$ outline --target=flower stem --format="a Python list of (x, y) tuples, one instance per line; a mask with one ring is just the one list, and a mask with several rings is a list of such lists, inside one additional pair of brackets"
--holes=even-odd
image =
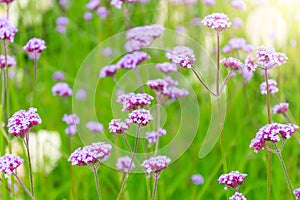
[(292, 184), (291, 183), (290, 179), (288, 175), (287, 169), (282, 156), (281, 152), (278, 148), (276, 144), (274, 144), (274, 145), (276, 149), (277, 154), (279, 158), (282, 168), (284, 172), (285, 178), (290, 192), (293, 197), (294, 197)]
[(216, 93), (218, 97), (220, 94), (219, 86), (220, 72), (220, 39), (219, 32), (217, 32), (217, 67), (216, 82)]
[(216, 96), (218, 95), (214, 93), (204, 82), (196, 70), (195, 68), (194, 70), (193, 66), (191, 69), (199, 81), (202, 85), (208, 92), (214, 96)]
[[(17, 174), (13, 172), (13, 174), (16, 178), (25, 191), (30, 197), (32, 200), (34, 200), (35, 199), (33, 194), (32, 194), (21, 180), (17, 175)], [(13, 185), (12, 187), (14, 187)]]
[(102, 197), (100, 187), (98, 176), (97, 169), (96, 167), (93, 167), (94, 176), (96, 185), (97, 193), (98, 196), (98, 200), (102, 200)]
[(32, 92), (32, 96), (30, 106), (34, 105), (33, 104), (36, 87), (37, 75), (37, 56), (38, 55), (34, 54), (34, 60), (33, 58), (34, 64), (34, 80)]
[(155, 175), (154, 178), (155, 180), (152, 194), (152, 200), (156, 199), (155, 198), (156, 193), (158, 184), (159, 175)]
[(158, 132), (160, 128), (160, 123), (161, 115), (160, 117), (161, 113), (160, 111), (161, 107), (161, 105), (159, 102), (157, 105), (157, 139), (155, 149), (154, 156), (156, 156), (158, 151), (159, 143), (159, 138), (158, 134), (159, 134)]
[(33, 196), (34, 198), (34, 188), (33, 179), (32, 168), (31, 159), (29, 147), (29, 133), (27, 133), (25, 134), (24, 143), (26, 148), (28, 160), (29, 170), (30, 175), (30, 179), (31, 193)]
[(132, 150), (130, 146), (125, 133), (122, 134), (127, 147), (130, 152), (132, 152)]
[(134, 149), (130, 163), (128, 172), (126, 174), (122, 182), (122, 183), (117, 199), (120, 199), (126, 184), (126, 182), (127, 182), (130, 170), (131, 168), (132, 170), (132, 165), (137, 151), (138, 141), (138, 136), (140, 128), (140, 124), (137, 128), (136, 135), (136, 137)]
[[(76, 196), (75, 191), (74, 182), (75, 184), (74, 180), (74, 176), (73, 167), (70, 163), (70, 173), (71, 189), (71, 199), (75, 199)], [(72, 151), (72, 136), (70, 135), (68, 135), (68, 149), (70, 155)]]
[(228, 74), (224, 80), (222, 84), (220, 89), (220, 93), (221, 93), (225, 86), (231, 76), (233, 72), (233, 70), (230, 70)]

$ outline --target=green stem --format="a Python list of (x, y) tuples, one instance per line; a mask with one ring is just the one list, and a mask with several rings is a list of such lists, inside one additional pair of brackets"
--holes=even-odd
[(160, 128), (161, 112), (160, 113), (161, 105), (159, 102), (157, 105), (157, 139), (155, 149), (154, 156), (156, 156), (158, 151), (159, 143), (159, 139), (158, 132)]
[(37, 56), (35, 53), (34, 57), (33, 62), (34, 60), (34, 79), (32, 92), (32, 96), (30, 106), (34, 105), (33, 104), (36, 87), (37, 77)]
[(219, 32), (217, 32), (217, 67), (216, 82), (216, 93), (218, 97), (220, 95), (220, 91), (219, 88), (220, 87), (219, 83), (220, 79), (219, 81), (220, 77), (220, 39)]
[(32, 194), (21, 180), (17, 175), (17, 174), (13, 172), (13, 174), (16, 178), (25, 191), (30, 197), (32, 200), (34, 200), (35, 199), (33, 194)]
[(152, 200), (156, 199), (155, 198), (156, 193), (158, 184), (159, 175), (155, 175), (154, 178), (155, 180), (152, 194)]
[[(75, 198), (76, 196), (75, 187), (74, 176), (73, 167), (70, 163), (70, 173), (71, 189), (71, 199), (73, 199), (73, 200), (77, 198)], [(72, 150), (72, 136), (70, 135), (68, 135), (68, 147), (69, 155), (71, 154)]]
[(99, 181), (98, 177), (97, 168), (93, 167), (94, 176), (95, 180), (96, 188), (97, 190), (98, 200), (102, 200), (102, 197), (100, 187)]
[(27, 133), (25, 134), (24, 143), (26, 148), (28, 160), (29, 170), (30, 175), (30, 179), (31, 193), (33, 196), (34, 198), (34, 188), (33, 179), (32, 166), (30, 153), (29, 146), (29, 133)]

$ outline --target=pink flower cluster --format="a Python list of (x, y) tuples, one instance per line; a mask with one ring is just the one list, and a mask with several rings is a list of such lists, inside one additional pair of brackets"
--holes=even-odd
[(91, 131), (94, 133), (104, 132), (104, 128), (102, 124), (96, 121), (89, 121), (86, 123), (86, 127)]
[(61, 81), (65, 79), (65, 75), (64, 72), (60, 71), (55, 71), (52, 76), (52, 79), (56, 81)]
[(147, 53), (143, 52), (140, 52), (136, 51), (130, 54), (127, 54), (121, 58), (121, 60), (116, 64), (118, 68), (133, 69), (137, 67), (137, 65), (146, 60), (150, 58), (150, 57)]
[[(269, 93), (274, 94), (278, 92), (280, 90), (277, 87), (277, 82), (274, 80), (273, 79), (269, 79), (268, 82), (268, 89)], [(261, 82), (260, 88), (261, 94), (267, 94), (267, 85), (265, 81), (262, 84)]]
[(161, 72), (165, 74), (169, 74), (169, 73), (177, 71), (178, 69), (177, 65), (175, 63), (163, 62), (165, 63), (160, 63), (156, 65), (156, 68)]
[[(100, 0), (91, 0), (86, 4), (86, 8), (93, 12), (97, 12), (96, 13), (100, 18), (105, 19), (110, 13), (107, 9), (106, 7), (100, 7)], [(91, 12), (86, 12), (84, 15), (85, 20), (88, 21), (92, 19), (93, 15)]]
[(5, 178), (7, 178), (12, 174), (14, 173), (14, 170), (18, 168), (24, 161), (23, 159), (16, 155), (11, 154), (7, 154), (1, 157), (0, 158), (0, 171), (4, 173), (5, 173)]
[(250, 57), (247, 57), (245, 60), (245, 62), (244, 67), (250, 72), (251, 70), (251, 72), (255, 71), (258, 66), (257, 64), (256, 66), (254, 59)]
[(140, 107), (141, 108), (142, 108), (150, 104), (151, 104), (151, 102), (154, 98), (151, 96), (145, 93), (127, 93), (129, 94), (124, 94), (119, 96), (117, 100), (117, 102), (123, 105), (122, 111), (127, 111), (134, 110)]
[(33, 58), (38, 58), (38, 57), (42, 51), (44, 51), (46, 48), (45, 41), (41, 39), (37, 38), (34, 38), (30, 39), (27, 43), (27, 44), (22, 48), (26, 51), (30, 53), (35, 57)]
[(110, 144), (103, 142), (98, 142), (96, 143), (92, 143), (91, 145), (83, 146), (85, 147), (80, 147), (73, 152), (68, 159), (72, 164), (72, 165), (83, 166), (88, 165), (92, 165), (97, 163), (106, 161), (109, 158), (112, 147)]
[(75, 114), (69, 114), (71, 115), (64, 114), (63, 119), (62, 117), (62, 121), (63, 121), (68, 125), (70, 126), (66, 128), (65, 131), (66, 134), (71, 135), (71, 136), (76, 134), (77, 130), (76, 125), (80, 123), (80, 121), (79, 117)]
[(274, 114), (282, 114), (286, 112), (287, 112), (287, 111), (289, 107), (289, 103), (280, 103), (276, 105), (272, 108)]
[(152, 24), (152, 25), (141, 26), (133, 28), (127, 31), (126, 36), (128, 40), (128, 41), (125, 45), (125, 49), (128, 51), (133, 51), (140, 50), (140, 49), (148, 47), (154, 39), (159, 37), (163, 34), (164, 30), (164, 27), (160, 25), (156, 24)]
[(133, 162), (131, 168), (129, 169), (131, 161), (131, 158), (127, 156), (123, 156), (125, 157), (120, 157), (118, 158), (116, 166), (117, 166), (117, 170), (121, 172), (126, 173), (131, 171), (135, 168), (135, 164)]
[(52, 92), (54, 96), (58, 95), (64, 97), (71, 96), (72, 94), (72, 90), (67, 83), (63, 82), (59, 82), (55, 84), (52, 88)]
[(152, 119), (153, 121), (153, 118), (149, 110), (143, 109), (138, 109), (136, 110), (135, 110), (128, 115), (130, 120), (134, 123), (138, 125), (139, 126), (146, 126)]
[(242, 193), (236, 192), (235, 191), (234, 195), (229, 198), (229, 200), (246, 200), (246, 198)]
[(102, 78), (109, 77), (113, 77), (119, 68), (117, 65), (111, 64), (113, 65), (108, 65), (103, 67), (100, 71), (99, 77)]
[(257, 60), (257, 64), (258, 64), (265, 69), (268, 69), (279, 66), (285, 63), (286, 63), (287, 59), (288, 59), (285, 54), (277, 52), (272, 48), (270, 47), (265, 47), (263, 46), (258, 48), (255, 54)]
[(0, 39), (5, 40), (9, 40), (10, 42), (14, 42), (14, 37), (15, 35), (18, 31), (18, 29), (11, 25), (9, 21), (5, 18), (0, 18)]
[(297, 200), (298, 199), (300, 198), (300, 187), (296, 188), (293, 192)]
[(56, 30), (58, 33), (62, 33), (62, 34), (66, 32), (66, 27), (69, 23), (69, 19), (66, 17), (61, 16), (63, 17), (58, 17), (56, 20)]
[[(0, 68), (5, 68), (6, 66), (9, 67), (15, 66), (16, 64), (15, 58), (10, 56), (7, 56), (7, 60), (6, 61), (5, 57), (4, 55), (0, 55)], [(6, 62), (7, 61), (7, 64)]]
[(248, 53), (252, 52), (254, 48), (253, 47), (252, 45), (246, 43), (246, 40), (243, 38), (233, 38), (228, 41), (228, 44), (223, 47), (222, 51), (227, 54), (231, 53), (234, 50), (242, 50), (247, 53)]
[(29, 129), (39, 124), (41, 124), (42, 121), (40, 117), (37, 112), (37, 109), (35, 108), (30, 108), (26, 111), (27, 110), (20, 110), (12, 115), (12, 116), (8, 121), (7, 128), (8, 126), (8, 132), (18, 137), (24, 138), (25, 134), (29, 132)]
[(158, 128), (160, 129), (156, 132), (154, 131), (150, 132), (146, 132), (146, 139), (147, 139), (149, 143), (153, 143), (157, 142), (158, 138), (159, 138), (164, 135), (166, 134), (166, 130), (161, 128)]
[(153, 173), (154, 176), (158, 177), (160, 173), (163, 169), (168, 168), (168, 164), (172, 161), (171, 160), (169, 157), (165, 156), (157, 156), (155, 157), (151, 157), (147, 160), (144, 160), (141, 165), (146, 171), (147, 174), (149, 174)]
[(127, 130), (129, 129), (131, 122), (129, 119), (125, 120), (125, 122), (122, 122), (121, 119), (112, 119), (110, 123), (109, 124), (109, 129), (110, 133), (117, 134), (122, 134)]
[(245, 178), (247, 175), (248, 174), (243, 174), (237, 171), (233, 171), (227, 174), (222, 174), (219, 178), (218, 180), (219, 184), (223, 184), (228, 185), (223, 189), (227, 190), (228, 188), (232, 188), (236, 191), (237, 191), (237, 187), (243, 183)]
[(190, 48), (186, 46), (175, 46), (174, 48), (166, 53), (166, 56), (170, 61), (186, 68), (190, 68), (193, 63), (194, 63), (195, 59), (194, 51)]
[(293, 124), (287, 124), (271, 123), (273, 124), (268, 124), (259, 129), (259, 130), (256, 134), (255, 138), (251, 140), (250, 147), (251, 148), (253, 148), (256, 153), (263, 149), (265, 149), (266, 145), (266, 142), (269, 141), (273, 143), (276, 143), (280, 141), (280, 139), (279, 135), (281, 135), (283, 139), (288, 139), (290, 138), (292, 134), (296, 132), (298, 128), (298, 126)]
[(191, 178), (193, 183), (197, 185), (200, 185), (204, 183), (204, 179), (202, 175), (200, 174), (194, 174), (194, 176), (193, 174)]
[(225, 58), (220, 61), (226, 68), (229, 68), (233, 70), (238, 70), (244, 67), (244, 65), (239, 59), (231, 57), (227, 58)]
[(229, 20), (228, 16), (223, 13), (214, 13), (212, 14), (204, 17), (204, 19), (200, 22), (204, 25), (215, 30), (215, 31), (220, 32), (227, 29), (227, 28), (231, 26), (231, 22)]

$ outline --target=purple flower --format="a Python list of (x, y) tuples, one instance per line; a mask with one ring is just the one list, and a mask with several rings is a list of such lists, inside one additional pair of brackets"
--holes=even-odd
[(235, 193), (235, 194), (228, 199), (231, 200), (246, 200), (246, 198), (242, 193), (236, 192)]
[(165, 74), (169, 74), (169, 73), (177, 71), (178, 69), (177, 65), (173, 63), (165, 62), (164, 63), (160, 63), (156, 65), (156, 68), (160, 71)]
[(0, 171), (4, 173), (5, 173), (5, 178), (8, 178), (11, 174), (15, 174), (14, 170), (18, 168), (24, 161), (23, 159), (16, 155), (11, 154), (7, 154), (1, 157), (0, 158)]
[(92, 143), (91, 145), (83, 146), (85, 147), (80, 147), (73, 152), (68, 159), (72, 164), (72, 165), (83, 166), (88, 165), (92, 165), (96, 163), (102, 162), (108, 159), (109, 158), (112, 147), (110, 144), (103, 142), (100, 142), (96, 143)]
[(7, 62), (6, 64), (6, 60), (4, 55), (0, 55), (0, 68), (5, 68), (6, 66), (9, 67), (15, 66), (16, 64), (15, 58), (10, 56), (7, 56)]
[(64, 97), (73, 95), (72, 94), (72, 90), (67, 83), (61, 82), (57, 83), (52, 87), (52, 92), (54, 96), (58, 95)]
[(259, 130), (256, 134), (255, 138), (251, 140), (250, 148), (254, 148), (254, 152), (258, 152), (266, 147), (266, 141), (269, 141), (273, 143), (280, 141), (280, 139), (279, 135), (281, 135), (283, 139), (288, 139), (290, 138), (292, 134), (296, 132), (298, 128), (298, 126), (293, 124), (287, 124), (271, 123), (273, 124), (268, 124), (259, 129)]
[(109, 124), (109, 129), (110, 133), (117, 134), (122, 134), (127, 130), (129, 129), (129, 125), (131, 124), (124, 122), (122, 122), (121, 119), (112, 119), (110, 123)]
[(86, 8), (90, 9), (91, 10), (97, 10), (97, 8), (98, 8), (100, 4), (100, 0), (90, 0), (88, 4), (87, 3)]
[(122, 5), (123, 4), (125, 0), (111, 0), (111, 3), (110, 4), (118, 9), (121, 9)]
[(148, 160), (144, 160), (140, 166), (146, 169), (146, 173), (149, 174), (154, 173), (154, 176), (159, 176), (160, 173), (163, 169), (168, 168), (168, 164), (172, 161), (171, 160), (169, 157), (165, 156), (158, 156), (154, 157), (150, 157)]
[(96, 121), (89, 121), (86, 123), (86, 127), (91, 131), (95, 133), (99, 133), (99, 132), (103, 133), (104, 132), (104, 128), (102, 124)]
[[(275, 80), (271, 79), (269, 79), (268, 82), (268, 87), (269, 93), (274, 94), (278, 92), (280, 90), (277, 87), (277, 82)], [(260, 88), (261, 94), (267, 94), (267, 85), (265, 81), (262, 84), (261, 82)]]
[(215, 5), (215, 0), (202, 0), (202, 3), (205, 5), (210, 6)]
[(66, 17), (62, 16), (63, 17), (58, 17), (56, 20), (56, 25), (63, 26), (64, 26), (68, 25), (69, 21), (70, 20)]
[(39, 124), (41, 124), (42, 121), (40, 117), (36, 111), (38, 110), (35, 108), (30, 108), (26, 111), (27, 110), (20, 110), (17, 112), (13, 114), (11, 118), (9, 118), (7, 126), (8, 128), (8, 132), (18, 137), (24, 138), (25, 134), (29, 132), (29, 129)]
[(64, 114), (64, 117), (63, 115), (62, 121), (66, 123), (68, 125), (75, 125), (80, 123), (80, 121), (79, 117), (75, 114), (69, 114), (71, 115)]
[(233, 7), (237, 9), (244, 10), (246, 9), (246, 5), (244, 1), (242, 0), (233, 0), (231, 3)]
[(193, 67), (194, 59), (189, 56), (184, 56), (186, 57), (179, 57), (177, 61), (174, 63), (176, 63), (184, 68), (191, 68)]
[(227, 58), (225, 58), (220, 61), (226, 68), (231, 68), (233, 70), (237, 70), (241, 69), (244, 65), (239, 59), (231, 57)]
[(36, 58), (40, 53), (46, 49), (45, 42), (44, 40), (37, 38), (33, 38), (31, 39), (27, 42), (27, 44), (22, 48), (26, 51), (35, 55)]
[(61, 81), (65, 79), (65, 77), (64, 72), (58, 71), (57, 71), (53, 73), (52, 78), (53, 80), (57, 81)]
[(204, 179), (202, 175), (200, 174), (194, 174), (194, 176), (193, 174), (191, 178), (193, 183), (197, 185), (200, 185), (204, 183)]
[(153, 143), (157, 142), (158, 138), (159, 138), (164, 135), (166, 134), (166, 130), (161, 128), (158, 128), (160, 129), (156, 132), (154, 131), (150, 132), (146, 132), (146, 139), (147, 139), (149, 143)]
[(117, 102), (123, 105), (122, 111), (127, 111), (134, 110), (140, 107), (141, 108), (142, 108), (150, 104), (151, 104), (151, 102), (154, 98), (151, 96), (145, 93), (127, 93), (129, 94), (124, 94), (119, 96), (117, 100)]
[(248, 81), (250, 81), (253, 76), (253, 71), (249, 71), (248, 69), (244, 67), (244, 68), (241, 69), (240, 73), (242, 76), (244, 78)]
[(79, 89), (76, 93), (76, 99), (79, 100), (85, 100), (86, 98), (86, 90), (84, 89)]
[(74, 136), (76, 134), (77, 130), (77, 129), (76, 125), (72, 125), (68, 126), (65, 130), (65, 132), (67, 135)]
[(287, 111), (289, 107), (289, 103), (280, 103), (276, 105), (272, 108), (274, 114), (282, 114), (286, 112), (287, 112)]
[(172, 62), (177, 64), (177, 63), (186, 61), (190, 63), (192, 63), (196, 60), (195, 59), (194, 51), (190, 48), (186, 46), (175, 46), (174, 48), (166, 53), (166, 57)]
[(262, 67), (266, 69), (268, 69), (279, 66), (285, 63), (287, 63), (286, 62), (288, 58), (284, 55), (286, 54), (276, 52), (273, 48), (267, 47), (261, 46), (263, 47), (258, 48), (255, 54), (255, 55), (257, 59), (257, 63)]
[(146, 126), (152, 119), (153, 121), (153, 118), (149, 110), (141, 109), (137, 109), (139, 110), (135, 110), (128, 115), (130, 120), (134, 123), (138, 125), (139, 126)]
[(131, 171), (133, 171), (131, 170), (135, 168), (135, 164), (133, 162), (131, 168), (129, 169), (131, 161), (131, 158), (127, 156), (123, 156), (125, 157), (120, 157), (118, 158), (116, 166), (117, 166), (117, 170), (121, 172), (126, 173)]
[(106, 65), (108, 66), (104, 66), (100, 71), (99, 77), (102, 78), (109, 77), (113, 77), (119, 68), (119, 66), (115, 65)]
[(9, 21), (5, 18), (0, 18), (0, 39), (5, 40), (9, 40), (10, 42), (14, 42), (14, 37), (15, 35), (18, 31), (18, 29), (11, 25)]
[(234, 18), (233, 23), (233, 28), (238, 29), (239, 27), (240, 29), (243, 24), (243, 22), (241, 18), (237, 17), (238, 18)]
[(85, 21), (89, 21), (93, 18), (93, 14), (90, 12), (85, 12), (83, 18), (84, 16)]
[(233, 38), (229, 40), (228, 44), (229, 44), (231, 48), (239, 50), (239, 49), (243, 49), (246, 44), (246, 40), (243, 38)]
[(0, 0), (0, 3), (11, 3), (15, 0)]
[(258, 66), (256, 65), (254, 59), (250, 57), (247, 57), (245, 61), (244, 68), (247, 69), (247, 70), (252, 72), (255, 71)]
[(218, 180), (219, 184), (223, 184), (228, 185), (223, 189), (227, 190), (228, 188), (232, 188), (236, 191), (237, 191), (237, 187), (243, 183), (245, 178), (247, 175), (248, 174), (243, 174), (237, 171), (233, 171), (227, 174), (222, 174), (219, 178)]
[(300, 187), (296, 188), (293, 192), (297, 200), (298, 199), (300, 198)]
[(109, 11), (105, 8), (107, 7), (101, 7), (97, 9), (97, 14), (98, 14), (100, 18), (104, 19), (109, 15)]
[(149, 59), (150, 57), (147, 53), (143, 52), (138, 52), (136, 51), (131, 54), (126, 54), (117, 64), (118, 68), (121, 68), (132, 69), (136, 68), (138, 64), (139, 64), (143, 61)]
[(207, 16), (202, 20), (202, 24), (208, 27), (213, 29), (218, 32), (220, 32), (227, 29), (227, 28), (231, 26), (231, 22), (229, 20), (228, 16), (223, 13), (214, 13), (212, 14)]

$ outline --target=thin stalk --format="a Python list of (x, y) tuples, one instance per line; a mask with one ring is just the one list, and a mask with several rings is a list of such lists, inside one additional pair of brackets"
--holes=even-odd
[[(70, 163), (70, 172), (71, 188), (71, 199), (75, 199), (76, 194), (75, 189), (74, 182), (75, 184), (74, 180), (74, 176), (73, 167)], [(72, 136), (70, 135), (68, 135), (68, 147), (69, 155), (71, 154), (72, 150)]]
[(227, 167), (226, 152), (225, 147), (225, 140), (223, 126), (223, 120), (222, 120), (223, 118), (221, 108), (220, 97), (218, 97), (217, 100), (218, 107), (219, 119), (219, 126), (221, 133), (221, 141), (220, 145), (221, 143), (222, 159), (223, 169), (224, 173), (227, 173), (228, 170)]
[(127, 147), (130, 152), (132, 152), (132, 150), (130, 146), (125, 133), (122, 134)]
[(158, 184), (159, 175), (155, 175), (154, 178), (155, 180), (152, 194), (152, 200), (156, 199), (155, 198), (156, 193)]
[(218, 97), (220, 94), (219, 86), (220, 72), (220, 39), (219, 32), (217, 32), (217, 67), (216, 82), (216, 91)]
[(228, 74), (224, 80), (222, 84), (220, 89), (220, 93), (221, 93), (225, 86), (231, 76), (233, 72), (233, 70), (230, 70)]
[(128, 179), (130, 169), (132, 169), (132, 165), (137, 151), (138, 141), (138, 136), (140, 128), (140, 124), (137, 128), (136, 134), (136, 138), (135, 142), (134, 149), (131, 160), (129, 167), (129, 170), (126, 174), (126, 175), (123, 180), (122, 183), (117, 199), (120, 199), (124, 189), (127, 181)]
[(160, 117), (161, 113), (160, 111), (161, 107), (161, 105), (159, 102), (157, 105), (157, 139), (155, 149), (154, 156), (156, 156), (158, 151), (159, 143), (159, 138), (158, 134), (159, 134), (158, 132), (160, 128), (160, 123), (161, 115)]
[(274, 144), (275, 148), (281, 164), (282, 168), (284, 172), (285, 178), (290, 192), (293, 197), (294, 197), (292, 184), (291, 183), (288, 173), (287, 169), (282, 156), (281, 152), (278, 148), (276, 144)]
[(131, 29), (130, 28), (130, 20), (128, 12), (128, 9), (126, 8), (125, 7), (123, 12), (125, 20), (127, 30)]
[(32, 92), (32, 96), (30, 105), (32, 106), (34, 99), (35, 92), (36, 88), (37, 76), (37, 56), (38, 55), (34, 54), (34, 60), (33, 58), (34, 64), (34, 79)]
[(30, 197), (32, 200), (34, 200), (35, 199), (33, 194), (32, 194), (21, 180), (17, 175), (17, 174), (13, 172), (12, 174), (15, 176), (18, 181), (25, 191)]
[(195, 70), (192, 66), (192, 68), (190, 68), (193, 72), (199, 81), (202, 85), (208, 92), (214, 96), (216, 96), (218, 95), (214, 93), (204, 82), (196, 70), (196, 68)]
[[(271, 198), (271, 176), (272, 154), (269, 150), (268, 154), (268, 158), (267, 175), (267, 200), (270, 200)], [(268, 123), (270, 124), (272, 123), (271, 114), (270, 97), (269, 87), (268, 82), (268, 72), (265, 68), (264, 73), (265, 71), (265, 79), (267, 91), (266, 97), (266, 101), (268, 117)]]
[(96, 167), (93, 167), (93, 171), (95, 180), (96, 188), (97, 190), (98, 200), (102, 200), (102, 197), (100, 187), (99, 180), (98, 176), (97, 169)]
[(33, 177), (32, 168), (31, 159), (29, 147), (29, 133), (27, 133), (25, 134), (24, 143), (26, 148), (28, 160), (29, 169), (30, 177), (30, 179), (31, 193), (34, 197), (34, 190)]

